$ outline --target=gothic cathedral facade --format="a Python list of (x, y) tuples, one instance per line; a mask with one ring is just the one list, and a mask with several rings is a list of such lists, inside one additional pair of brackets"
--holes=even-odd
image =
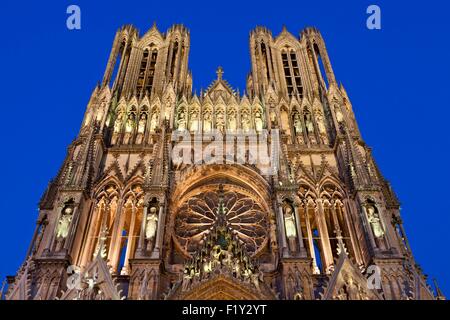
[[(190, 33), (183, 25), (174, 25), (162, 34), (155, 25), (142, 36), (133, 26), (127, 25), (117, 30), (102, 82), (93, 91), (77, 138), (70, 144), (65, 161), (41, 198), (36, 228), (25, 261), (15, 276), (10, 278), (6, 299), (297, 299), (301, 300), (356, 299), (438, 299), (415, 262), (402, 225), (398, 200), (376, 165), (369, 148), (362, 139), (349, 98), (343, 86), (337, 83), (322, 36), (316, 28), (306, 28), (297, 38), (285, 29), (275, 38), (265, 27), (257, 27), (250, 34), (251, 71), (248, 76), (245, 93), (241, 94), (223, 79), (223, 69), (218, 68), (216, 80), (197, 96), (192, 89), (193, 78), (188, 68)], [(270, 164), (259, 165), (248, 150), (263, 145)], [(219, 147), (226, 140), (227, 152), (221, 152)]]

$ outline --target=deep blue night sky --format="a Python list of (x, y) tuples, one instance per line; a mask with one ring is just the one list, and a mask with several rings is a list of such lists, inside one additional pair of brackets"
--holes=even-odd
[[(101, 80), (116, 30), (123, 24), (134, 24), (144, 33), (155, 21), (162, 32), (175, 23), (184, 23), (191, 31), (191, 48), (189, 62), (197, 92), (213, 81), (218, 64), (224, 67), (224, 77), (233, 86), (243, 91), (250, 64), (248, 37), (255, 25), (264, 25), (278, 35), (284, 24), (296, 37), (305, 26), (317, 26), (324, 37), (337, 80), (343, 83), (352, 102), (363, 137), (373, 149), (377, 162), (401, 200), (404, 223), (416, 260), (430, 277), (436, 277), (445, 293), (450, 294), (450, 280), (446, 273), (450, 262), (450, 212), (448, 200), (450, 142), (448, 131), (450, 111), (448, 102), (450, 62), (449, 55), (450, 5), (448, 1), (326, 1), (214, 1), (103, 1), (16, 1), (2, 0), (0, 4), (0, 22), (3, 36), (0, 44), (2, 133), (2, 152), (0, 166), (3, 170), (1, 188), (0, 215), (0, 278), (14, 274), (23, 260), (32, 235), (37, 214), (37, 204), (50, 179), (55, 176), (65, 156), (66, 148), (76, 135), (89, 97), (97, 82)], [(380, 5), (382, 12), (382, 31), (367, 30), (366, 25), (366, 8), (371, 4)], [(81, 30), (72, 32), (66, 28), (66, 7), (71, 4), (79, 5), (82, 13)]]

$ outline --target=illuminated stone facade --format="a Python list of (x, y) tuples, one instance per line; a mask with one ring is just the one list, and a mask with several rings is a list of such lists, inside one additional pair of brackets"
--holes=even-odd
[[(192, 74), (188, 70), (190, 35), (185, 26), (175, 25), (163, 34), (154, 26), (141, 37), (133, 26), (125, 26), (117, 31), (102, 83), (92, 92), (78, 137), (70, 145), (65, 161), (41, 199), (36, 229), (26, 260), (10, 283), (7, 299), (354, 299), (436, 299), (415, 263), (402, 226), (397, 198), (379, 171), (369, 148), (362, 140), (349, 98), (343, 86), (337, 84), (321, 34), (315, 28), (306, 28), (297, 38), (285, 29), (275, 38), (267, 28), (258, 27), (250, 33), (251, 72), (248, 76), (245, 94), (240, 94), (223, 79), (224, 71), (219, 66), (216, 80), (198, 96), (192, 93)], [(236, 152), (253, 143), (261, 146), (265, 140), (270, 163), (264, 168), (250, 161), (251, 152)], [(181, 145), (175, 133), (187, 137), (199, 147), (187, 156), (188, 161), (174, 161), (174, 150)], [(216, 135), (231, 142), (226, 152), (206, 152), (213, 141), (220, 144)]]

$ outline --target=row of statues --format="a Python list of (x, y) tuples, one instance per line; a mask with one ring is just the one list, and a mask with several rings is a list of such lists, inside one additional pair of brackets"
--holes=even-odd
[[(311, 113), (307, 112), (304, 113), (303, 120), (298, 112), (295, 112), (293, 116), (293, 126), (295, 135), (299, 143), (304, 143), (304, 132), (308, 138), (312, 143), (316, 143), (315, 130)], [(328, 142), (327, 131), (322, 114), (318, 112), (315, 119), (321, 143), (326, 145)], [(304, 121), (305, 132), (303, 128), (303, 123)]]
[[(138, 121), (136, 124), (136, 115), (133, 113), (129, 113), (124, 124), (124, 113), (119, 113), (114, 123), (113, 128), (113, 133), (112, 144), (117, 143), (118, 136), (123, 130), (124, 134), (123, 143), (128, 144), (132, 143), (132, 139), (135, 133), (136, 135), (136, 144), (141, 144), (144, 138), (147, 125), (148, 116), (147, 113), (141, 113)], [(150, 133), (154, 133), (159, 127), (160, 118), (158, 112), (154, 112), (150, 118), (149, 129)]]
[[(204, 112), (201, 118), (198, 110), (194, 109), (189, 114), (182, 108), (175, 117), (175, 128), (180, 131), (187, 130), (191, 132), (197, 132), (201, 130), (204, 132), (211, 132), (214, 128), (221, 132), (237, 132), (240, 128), (244, 132), (249, 132), (253, 130), (260, 133), (265, 127), (265, 122), (262, 110), (256, 110), (253, 117), (248, 112), (243, 112), (239, 119), (235, 111), (231, 111), (226, 115), (222, 112), (216, 112), (215, 117), (211, 111)], [(122, 131), (124, 134), (123, 144), (127, 144), (132, 143), (132, 137), (136, 133), (136, 139), (135, 143), (141, 144), (148, 125), (150, 133), (155, 133), (159, 125), (160, 119), (159, 112), (153, 112), (148, 123), (148, 112), (141, 112), (136, 122), (137, 115), (133, 112), (128, 113), (125, 121), (124, 112), (119, 112), (115, 120), (113, 127), (113, 144), (117, 143), (117, 137)], [(321, 112), (317, 112), (314, 118), (309, 111), (305, 111), (302, 118), (299, 112), (294, 112), (292, 116), (292, 122), (293, 132), (298, 142), (302, 144), (305, 136), (313, 143), (317, 143), (316, 138), (314, 120), (316, 123), (320, 143), (325, 144), (329, 143), (327, 131), (325, 124), (324, 118)], [(269, 117), (273, 127), (278, 125), (277, 114), (271, 109)], [(289, 131), (291, 125), (289, 120), (282, 115), (281, 120), (283, 129)], [(343, 123), (344, 117), (339, 107), (335, 112), (338, 123)]]
[[(235, 112), (230, 112), (225, 119), (225, 115), (221, 112), (217, 113), (214, 122), (210, 111), (203, 114), (202, 127), (203, 132), (211, 132), (214, 128), (221, 132), (229, 131), (230, 132), (235, 132), (239, 129), (237, 116)], [(181, 131), (188, 130), (192, 132), (196, 132), (200, 131), (200, 123), (198, 111), (194, 110), (190, 113), (189, 122), (184, 110), (180, 110), (176, 120), (176, 128)], [(253, 128), (258, 132), (262, 132), (264, 126), (264, 122), (261, 111), (256, 111), (254, 117), (252, 125), (251, 116), (247, 113), (243, 113), (241, 117), (240, 126), (243, 132), (250, 132)]]
[[(367, 219), (371, 228), (373, 234), (377, 245), (381, 249), (387, 249), (387, 244), (385, 240), (385, 232), (377, 207), (371, 203), (367, 203), (364, 207), (367, 215)], [(297, 248), (297, 226), (295, 212), (291, 204), (287, 202), (283, 202), (282, 208), (286, 237), (288, 241), (289, 248), (291, 252), (296, 252)]]

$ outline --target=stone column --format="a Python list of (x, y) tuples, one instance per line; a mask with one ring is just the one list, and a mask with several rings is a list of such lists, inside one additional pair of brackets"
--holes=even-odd
[(116, 220), (114, 230), (115, 234), (111, 236), (111, 243), (109, 252), (108, 257), (112, 266), (113, 273), (114, 272), (118, 271), (118, 266), (120, 255), (122, 239), (122, 233), (124, 222), (126, 215), (126, 210), (122, 206), (117, 209)]
[(317, 226), (318, 224), (318, 229), (322, 246), (323, 254), (324, 262), (323, 260), (324, 266), (324, 272), (328, 272), (330, 266), (332, 266), (334, 262), (329, 238), (328, 231), (325, 219), (325, 214), (323, 208), (321, 199), (316, 199), (317, 207), (315, 211)]
[(280, 231), (281, 235), (282, 251), (282, 256), (287, 256), (288, 252), (287, 251), (287, 243), (285, 226), (284, 221), (284, 216), (281, 202), (279, 205), (278, 203), (279, 209), (279, 216), (278, 214), (279, 225), (281, 229)]
[(350, 236), (350, 241), (352, 245), (355, 256), (356, 261), (359, 265), (363, 263), (363, 259), (361, 256), (361, 251), (359, 244), (357, 240), (358, 238), (356, 234), (354, 223), (352, 217), (352, 207), (350, 204), (348, 199), (344, 199), (343, 201), (344, 203), (340, 205), (340, 209)]
[[(42, 222), (41, 221), (37, 221), (36, 224), (33, 235), (32, 240), (28, 248), (26, 256), (28, 258), (30, 255), (35, 243), (37, 235), (39, 231), (39, 229), (42, 224)], [(1, 300), (1, 295), (0, 298)]]
[(304, 212), (306, 225), (308, 241), (308, 244), (313, 264), (313, 274), (320, 274), (320, 271), (317, 265), (317, 262), (314, 247), (313, 241), (313, 237), (310, 223), (308, 211), (308, 204), (305, 204), (305, 210)]
[(134, 232), (136, 216), (136, 208), (134, 204), (133, 203), (132, 210), (131, 219), (130, 223), (130, 227), (127, 240), (127, 245), (125, 257), (124, 265), (120, 273), (123, 275), (128, 275), (130, 270), (129, 269), (129, 259), (132, 253), (133, 247), (134, 247), (133, 243), (134, 239)]
[(80, 216), (81, 212), (80, 207), (80, 203), (74, 205), (73, 210), (72, 216), (72, 220), (70, 224), (69, 231), (68, 235), (64, 241), (64, 245), (63, 247), (65, 251), (69, 252), (70, 248), (72, 245), (74, 239)]
[[(261, 76), (260, 83), (258, 84), (262, 85), (264, 91), (266, 88), (266, 83), (267, 75), (262, 72), (262, 70), (261, 65), (263, 65), (265, 64), (265, 61), (263, 59), (261, 47), (261, 42), (257, 42), (257, 55), (259, 56), (259, 60), (261, 64), (258, 66), (257, 67), (258, 72), (260, 73), (262, 77)], [(266, 48), (266, 54), (267, 52), (267, 46)]]
[(385, 235), (384, 233), (384, 237), (386, 248), (387, 249), (395, 252), (397, 251), (394, 245), (393, 244), (394, 242), (391, 237), (392, 236), (392, 232), (390, 226), (386, 225), (385, 220), (385, 215), (386, 209), (381, 210), (380, 208), (381, 206), (377, 204), (377, 209), (378, 207), (380, 221), (382, 225)]
[[(321, 83), (325, 88), (326, 86), (325, 81), (323, 78), (324, 76), (327, 77), (327, 74), (323, 75), (320, 68), (318, 61), (318, 58), (315, 51), (314, 46), (311, 46), (311, 52), (313, 57), (313, 61), (318, 80), (318, 83)], [(322, 62), (324, 65), (325, 68), (325, 65), (323, 60), (322, 58)], [(326, 71), (325, 72), (326, 74)]]
[(137, 255), (140, 257), (145, 255), (145, 231), (147, 219), (148, 205), (149, 204), (145, 204), (145, 205), (143, 208), (143, 215), (139, 237), (138, 244)]
[(400, 230), (402, 234), (402, 239), (408, 251), (411, 252), (411, 250), (408, 239), (407, 239), (405, 231), (402, 223), (398, 223)]
[(164, 225), (165, 223), (164, 206), (160, 204), (159, 212), (158, 217), (158, 225), (157, 232), (155, 238), (155, 244), (153, 250), (152, 257), (159, 257), (159, 251), (161, 244)]
[[(117, 54), (121, 54), (121, 59), (120, 63), (118, 67), (118, 73), (116, 76), (115, 82), (116, 86), (114, 86), (114, 90), (117, 89), (117, 86), (123, 85), (123, 84), (128, 67), (128, 62), (130, 61), (131, 51), (131, 49), (129, 55), (127, 55), (130, 45), (130, 41), (126, 41), (126, 43), (123, 49), (122, 53)], [(125, 65), (126, 63), (127, 67), (125, 69)], [(119, 50), (120, 48), (120, 43), (119, 45)]]
[(81, 267), (83, 267), (87, 264), (89, 257), (93, 252), (93, 247), (95, 244), (95, 240), (97, 236), (95, 233), (98, 228), (100, 221), (102, 218), (102, 211), (103, 205), (98, 206), (98, 203), (94, 204), (94, 209), (92, 215), (90, 219), (87, 236), (83, 247), (83, 251), (81, 259)]
[(294, 211), (295, 215), (296, 223), (297, 230), (299, 243), (300, 249), (300, 254), (302, 257), (306, 257), (306, 251), (304, 246), (303, 237), (302, 233), (300, 216), (298, 212), (298, 208), (299, 204), (295, 203), (294, 206)]

